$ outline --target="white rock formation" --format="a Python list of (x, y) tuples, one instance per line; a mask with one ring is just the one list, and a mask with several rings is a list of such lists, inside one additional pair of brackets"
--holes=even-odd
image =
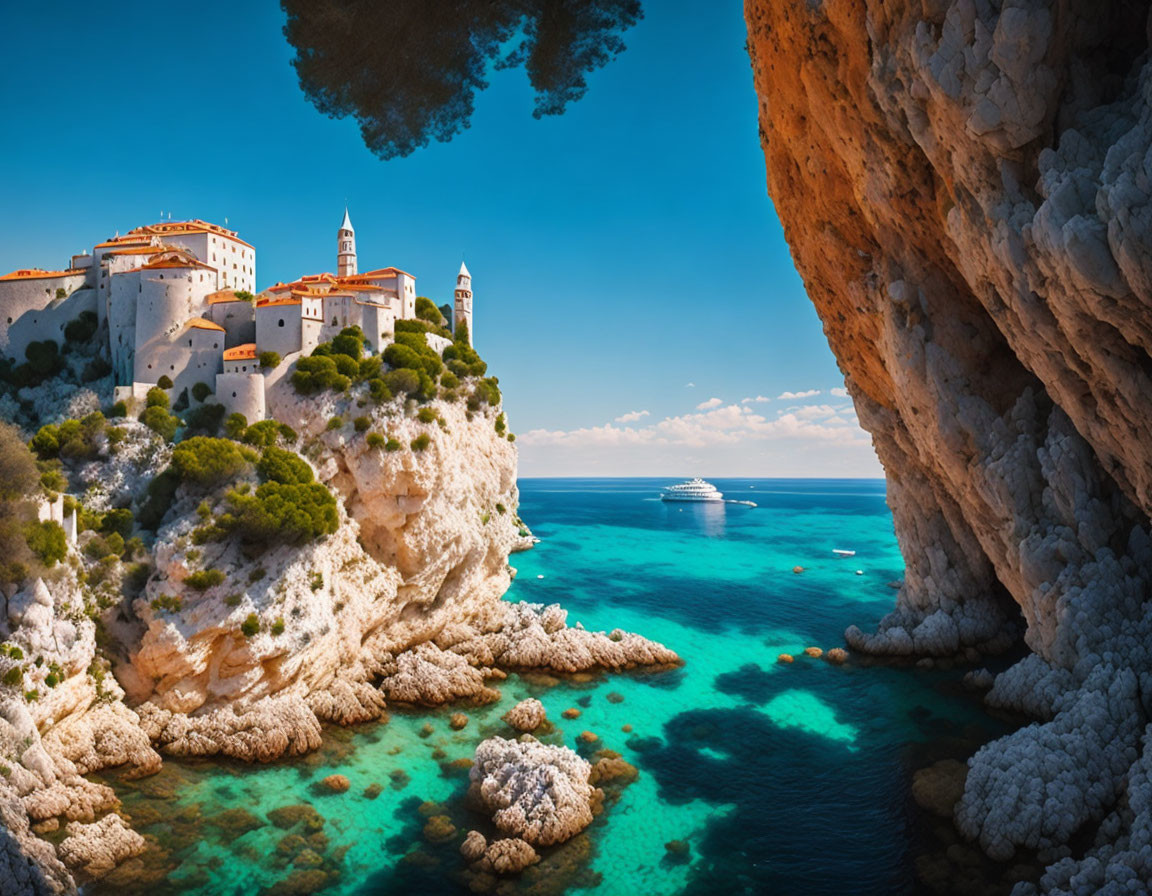
[(595, 790), (588, 780), (591, 770), (590, 764), (573, 751), (565, 747), (541, 744), (533, 739), (517, 741), (492, 736), (478, 745), (470, 775), (470, 793), (502, 832), (536, 846), (546, 846), (567, 840), (587, 827), (593, 819), (592, 803)]

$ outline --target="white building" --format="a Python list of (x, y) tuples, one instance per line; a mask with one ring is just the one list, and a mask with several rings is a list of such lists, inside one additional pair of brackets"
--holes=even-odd
[[(355, 235), (347, 209), (337, 235), (337, 274), (308, 275), (290, 283), (279, 283), (255, 297), (255, 249), (231, 231), (200, 219), (143, 226), (96, 245), (91, 252), (72, 256), (70, 268), (57, 271), (23, 269), (0, 277), (0, 355), (22, 361), (29, 342), (51, 338), (61, 345), (65, 326), (86, 310), (97, 313), (99, 337), (106, 340), (118, 396), (142, 396), (165, 376), (173, 382), (174, 397), (200, 383), (216, 387), (216, 401), (254, 421), (265, 414), (264, 375), (258, 361), (260, 352), (275, 352), (288, 364), (353, 325), (365, 332), (371, 352), (381, 353), (393, 339), (396, 320), (415, 318), (415, 276), (393, 266), (358, 274)], [(462, 264), (455, 293), (455, 319), (472, 325), (471, 276)]]

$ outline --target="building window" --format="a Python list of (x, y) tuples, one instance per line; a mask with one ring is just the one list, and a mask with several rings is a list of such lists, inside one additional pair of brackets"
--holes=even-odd
[(280, 327), (284, 327), (285, 323), (284, 319), (280, 319), (278, 322), (278, 326)]
[(237, 397), (237, 393), (235, 392), (233, 392), (232, 395), (233, 398), (235, 398)]
[(191, 347), (193, 343), (192, 344), (192, 339), (189, 339), (188, 342), (189, 346)]

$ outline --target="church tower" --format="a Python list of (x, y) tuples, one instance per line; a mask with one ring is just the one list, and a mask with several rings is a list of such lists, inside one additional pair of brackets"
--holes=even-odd
[(457, 277), (455, 292), (454, 315), (454, 321), (457, 332), (462, 321), (467, 327), (469, 345), (473, 344), (474, 337), (472, 305), (473, 298), (470, 273), (463, 261)]
[(357, 263), (354, 232), (346, 206), (343, 221), (338, 232), (338, 256), (337, 275), (341, 277), (357, 274)]

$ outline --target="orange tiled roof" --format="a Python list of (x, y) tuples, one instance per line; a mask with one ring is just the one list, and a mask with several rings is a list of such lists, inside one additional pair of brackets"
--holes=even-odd
[(248, 360), (257, 358), (257, 348), (255, 343), (249, 343), (236, 346), (223, 352), (223, 361)]
[(236, 302), (243, 302), (248, 300), (238, 298), (235, 290), (227, 289), (222, 289), (205, 296), (206, 300), (209, 305), (221, 303)]
[(302, 301), (298, 298), (280, 298), (278, 299), (266, 299), (257, 303), (257, 308), (261, 308), (288, 305), (300, 305)]
[(351, 281), (371, 279), (386, 276), (394, 276), (399, 273), (410, 277), (414, 276), (394, 266), (387, 267), (359, 274), (347, 276), (339, 279), (346, 281)]
[(81, 275), (87, 273), (82, 269), (69, 269), (61, 271), (49, 271), (41, 269), (20, 269), (1, 276), (0, 281), (8, 281), (38, 279), (47, 279)]
[(225, 332), (223, 327), (213, 322), (201, 317), (191, 318), (185, 325), (190, 328), (212, 330), (221, 332)]
[(169, 221), (138, 227), (131, 230), (128, 235), (138, 237), (146, 235), (169, 234), (209, 233), (223, 237), (252, 248), (251, 245), (236, 236), (236, 231), (229, 230), (218, 225), (198, 219), (192, 219), (187, 221)]
[(155, 245), (152, 239), (139, 236), (117, 236), (101, 243), (95, 245), (94, 249), (122, 246), (149, 245)]
[(104, 253), (104, 257), (128, 255), (157, 255), (172, 248), (153, 244), (147, 244), (138, 246), (134, 245), (119, 249), (114, 249), (108, 252)]

